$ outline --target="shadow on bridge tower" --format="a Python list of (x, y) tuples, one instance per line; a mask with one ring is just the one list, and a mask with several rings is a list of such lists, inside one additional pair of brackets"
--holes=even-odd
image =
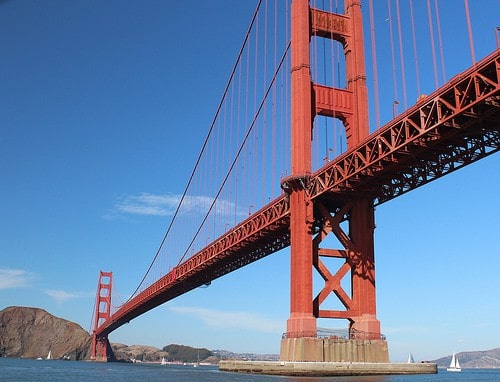
[[(373, 198), (356, 194), (340, 198), (333, 192), (319, 199), (312, 200), (307, 194), (311, 173), (311, 152), (313, 120), (318, 115), (341, 119), (345, 127), (348, 149), (353, 148), (369, 135), (368, 102), (365, 68), (361, 6), (359, 0), (345, 0), (345, 14), (335, 14), (311, 8), (308, 0), (292, 0), (291, 69), (292, 92), (291, 153), (291, 176), (282, 180), (282, 186), (290, 201), (291, 265), (291, 295), (290, 316), (287, 322), (287, 332), (282, 339), (280, 357), (281, 361), (333, 361), (388, 362), (388, 350), (386, 341), (381, 334), (380, 323), (376, 316), (374, 249), (374, 215)], [(347, 90), (312, 83), (310, 67), (310, 41), (313, 36), (337, 40), (344, 48), (347, 82)], [(317, 318), (345, 319), (349, 321), (349, 334), (346, 338), (318, 336)], [(344, 309), (335, 310), (324, 308), (322, 304), (333, 293), (338, 299)], [(324, 287), (313, 299), (313, 274), (316, 270), (324, 281)], [(329, 258), (335, 258), (345, 262), (334, 272), (328, 268)], [(343, 248), (339, 249), (325, 248), (332, 234)], [(346, 291), (342, 285), (342, 279), (350, 272), (350, 287)]]
[(96, 299), (93, 325), (94, 331), (92, 339), (91, 360), (105, 362), (110, 361), (114, 361), (115, 357), (108, 339), (107, 334), (98, 335), (94, 332), (99, 326), (101, 320), (106, 321), (110, 318), (111, 306), (112, 278), (113, 280), (112, 272), (106, 272), (100, 271)]

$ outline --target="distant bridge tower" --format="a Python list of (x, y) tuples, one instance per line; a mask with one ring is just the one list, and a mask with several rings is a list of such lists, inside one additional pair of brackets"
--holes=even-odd
[[(387, 342), (381, 337), (380, 323), (376, 316), (374, 251), (374, 215), (373, 198), (353, 193), (352, 197), (339, 199), (334, 192), (313, 201), (308, 196), (311, 172), (311, 152), (313, 121), (316, 115), (339, 118), (345, 126), (348, 148), (352, 148), (369, 135), (368, 102), (366, 82), (361, 5), (359, 0), (345, 0), (345, 14), (335, 14), (311, 8), (308, 0), (293, 0), (291, 14), (291, 82), (292, 86), (291, 147), (291, 176), (284, 179), (281, 185), (290, 198), (291, 266), (291, 302), (286, 337), (282, 340), (280, 359), (286, 361), (349, 361), (388, 362)], [(347, 90), (312, 83), (310, 68), (310, 41), (312, 36), (338, 40), (344, 48), (347, 82)], [(317, 337), (317, 318), (347, 319), (350, 323), (348, 339), (326, 339)], [(345, 309), (335, 310), (322, 309), (322, 304), (333, 292)], [(324, 286), (317, 296), (313, 298), (313, 274), (314, 268), (324, 280)], [(326, 258), (340, 258), (346, 261), (336, 272), (330, 271), (323, 260)], [(321, 243), (333, 234), (343, 248), (339, 249), (324, 248)], [(350, 270), (350, 290), (344, 290), (341, 281)], [(348, 221), (348, 233), (341, 227), (341, 223)]]
[(106, 272), (100, 271), (95, 306), (93, 329), (94, 331), (92, 338), (91, 359), (93, 360), (106, 362), (113, 355), (107, 335), (99, 336), (95, 335), (95, 329), (97, 329), (101, 323), (101, 320), (106, 321), (110, 318), (112, 282), (113, 277), (112, 272)]

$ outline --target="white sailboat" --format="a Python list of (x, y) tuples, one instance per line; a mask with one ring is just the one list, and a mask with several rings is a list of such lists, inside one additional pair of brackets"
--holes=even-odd
[(197, 363), (193, 364), (193, 367), (198, 367), (200, 363), (199, 351), (198, 349), (197, 356)]
[(461, 367), (454, 351), (453, 353), (450, 365), (447, 369), (447, 371), (454, 372), (459, 372), (461, 371)]
[(410, 352), (408, 358), (407, 363), (415, 363), (414, 359), (411, 353)]
[(161, 361), (161, 365), (166, 365), (167, 363), (165, 359), (165, 357), (162, 357)]
[(48, 360), (52, 359), (51, 351), (49, 349), (49, 352), (46, 359)]

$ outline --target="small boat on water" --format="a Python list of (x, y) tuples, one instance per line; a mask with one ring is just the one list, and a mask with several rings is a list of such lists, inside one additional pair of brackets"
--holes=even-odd
[(447, 371), (452, 372), (459, 372), (461, 371), (461, 367), (459, 363), (458, 359), (454, 351), (453, 353), (450, 365), (447, 369)]
[(161, 365), (166, 365), (167, 363), (165, 359), (165, 357), (162, 357), (161, 361)]
[[(46, 358), (44, 358), (48, 360), (52, 359), (51, 351), (49, 349), (49, 352)], [(42, 357), (38, 357), (37, 360), (43, 360), (43, 359)]]

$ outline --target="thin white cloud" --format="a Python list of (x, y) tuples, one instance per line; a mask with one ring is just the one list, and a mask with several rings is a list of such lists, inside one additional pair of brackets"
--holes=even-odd
[(33, 279), (33, 274), (27, 271), (18, 269), (0, 268), (0, 289), (8, 289), (24, 287), (28, 287)]
[[(182, 197), (178, 195), (167, 194), (161, 195), (146, 193), (139, 193), (141, 194), (121, 197), (115, 204), (114, 210), (113, 214), (106, 216), (111, 217), (117, 215), (136, 215), (159, 216), (166, 216), (173, 215)], [(190, 196), (188, 195), (184, 197), (179, 213), (184, 214), (201, 211), (207, 211), (213, 202), (213, 198), (208, 196)], [(233, 213), (235, 210), (234, 203), (226, 200), (218, 200), (214, 207), (217, 215), (221, 216)]]
[(64, 303), (70, 300), (81, 298), (90, 296), (89, 295), (89, 293), (75, 292), (69, 292), (61, 290), (44, 290), (44, 294), (45, 293), (52, 298), (58, 303)]
[(227, 328), (253, 330), (263, 332), (279, 332), (283, 331), (283, 322), (267, 318), (251, 312), (229, 312), (196, 307), (178, 306), (172, 306), (167, 308), (174, 313), (189, 315), (201, 320), (211, 327), (222, 328)]
[(146, 193), (142, 193), (138, 195), (132, 195), (121, 198), (116, 204), (115, 208), (118, 212), (128, 214), (158, 216), (165, 216), (173, 214), (178, 203), (179, 203), (180, 197), (175, 195), (157, 195)]

